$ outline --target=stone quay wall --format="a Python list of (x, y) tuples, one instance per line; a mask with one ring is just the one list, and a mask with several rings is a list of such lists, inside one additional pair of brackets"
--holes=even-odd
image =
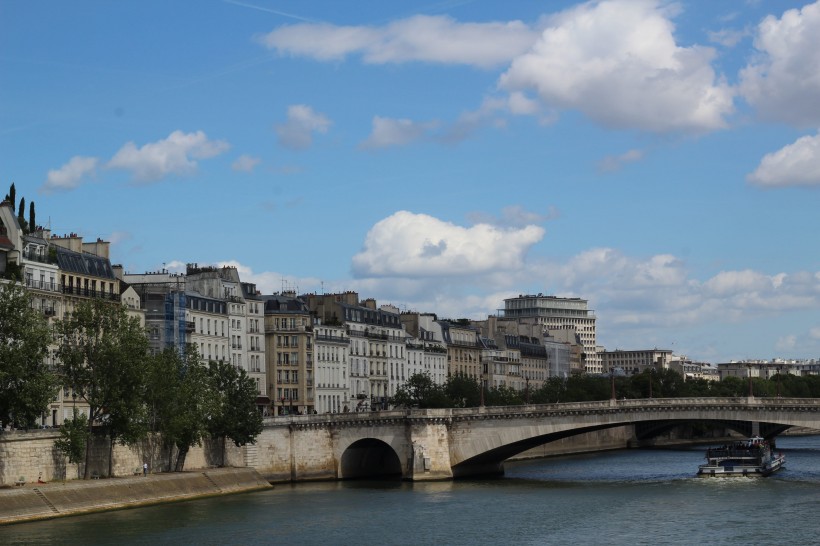
[[(0, 487), (15, 485), (21, 478), (28, 483), (36, 483), (38, 479), (45, 482), (76, 479), (84, 474), (84, 464), (70, 464), (55, 446), (55, 441), (61, 437), (57, 429), (46, 429), (28, 432), (8, 431), (0, 433)], [(159, 438), (152, 437), (132, 447), (115, 444), (110, 452), (108, 438), (96, 436), (92, 439), (89, 460), (89, 476), (109, 477), (109, 452), (111, 456), (111, 475), (115, 477), (129, 476), (141, 471), (143, 464), (147, 462), (152, 473), (170, 471), (176, 454), (162, 448)], [(205, 469), (223, 465), (222, 441), (206, 440), (203, 445), (192, 447), (186, 456), (184, 470)], [(242, 467), (247, 463), (244, 449), (236, 448), (229, 439), (226, 444), (224, 465)]]
[(161, 474), (157, 475), (83, 481), (53, 482), (46, 484), (33, 484), (0, 490), (0, 525), (110, 510), (126, 508), (212, 496), (268, 489), (273, 487), (255, 471), (247, 468), (221, 468), (201, 471)]

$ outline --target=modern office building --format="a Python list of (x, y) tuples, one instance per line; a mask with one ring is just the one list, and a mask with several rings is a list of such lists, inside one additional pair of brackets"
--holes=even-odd
[(545, 332), (553, 330), (561, 330), (570, 327), (574, 328), (584, 348), (585, 368), (586, 373), (600, 373), (604, 371), (596, 347), (596, 317), (593, 311), (587, 308), (587, 300), (576, 298), (564, 298), (539, 295), (522, 295), (504, 300), (505, 306), (503, 310), (499, 310), (499, 316), (515, 319), (532, 319), (542, 326)]

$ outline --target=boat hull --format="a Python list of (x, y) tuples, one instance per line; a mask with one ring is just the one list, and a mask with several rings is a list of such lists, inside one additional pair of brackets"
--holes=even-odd
[(773, 444), (761, 437), (757, 436), (744, 441), (737, 441), (729, 445), (708, 449), (706, 455), (707, 463), (699, 466), (697, 476), (750, 476), (767, 476), (781, 469), (785, 464), (785, 457), (780, 453), (775, 453)]
[(760, 465), (738, 464), (734, 465), (728, 464), (708, 464), (700, 465), (697, 474), (700, 477), (735, 477), (739, 476), (754, 477), (766, 477), (776, 472), (785, 466), (785, 457), (781, 456), (775, 458), (766, 465)]

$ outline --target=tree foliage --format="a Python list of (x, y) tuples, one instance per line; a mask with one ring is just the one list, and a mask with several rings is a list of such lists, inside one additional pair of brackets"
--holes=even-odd
[[(116, 441), (132, 443), (145, 434), (140, 424), (144, 423), (141, 413), (144, 407), (141, 396), (143, 391), (145, 363), (148, 352), (148, 341), (138, 319), (128, 316), (124, 308), (101, 300), (80, 303), (71, 314), (56, 324), (59, 340), (58, 356), (61, 363), (60, 370), (65, 382), (89, 408), (89, 428), (98, 422), (109, 435), (111, 446)], [(88, 464), (86, 464), (84, 477), (88, 478)]]
[(57, 377), (45, 362), (51, 337), (47, 319), (39, 312), (31, 307), (31, 300), (25, 291), (19, 286), (13, 283), (0, 285), (0, 428), (10, 424), (19, 427), (31, 427), (47, 408), (57, 389)]
[(177, 456), (172, 468), (179, 471), (183, 469), (186, 455), (192, 446), (199, 445), (207, 433), (206, 420), (212, 409), (210, 383), (206, 367), (200, 360), (195, 348), (191, 344), (183, 355), (170, 348), (150, 357), (147, 361), (147, 374), (144, 398), (147, 418), (147, 427), (151, 432), (160, 434), (167, 449), (176, 448)]
[(441, 408), (452, 407), (453, 403), (447, 395), (443, 387), (435, 383), (429, 374), (417, 373), (408, 378), (404, 385), (400, 386), (392, 399), (392, 403), (397, 406), (408, 408)]
[[(68, 458), (70, 463), (78, 465), (83, 461), (89, 436), (88, 421), (87, 417), (83, 414), (78, 412), (75, 407), (72, 419), (66, 419), (60, 430), (60, 438), (55, 441), (55, 446), (62, 454)], [(79, 465), (78, 467), (78, 478), (79, 476)]]
[(262, 417), (256, 405), (258, 390), (256, 383), (244, 370), (223, 361), (211, 361), (208, 367), (212, 404), (207, 425), (209, 433), (215, 438), (220, 438), (223, 443), (222, 455), (224, 464), (225, 439), (231, 439), (237, 447), (252, 443), (262, 430)]

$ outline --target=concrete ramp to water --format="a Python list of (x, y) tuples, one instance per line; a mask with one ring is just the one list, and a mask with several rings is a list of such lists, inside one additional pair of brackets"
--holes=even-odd
[(179, 473), (155, 474), (145, 477), (118, 478), (84, 481), (54, 482), (46, 484), (32, 484), (0, 490), (0, 524), (4, 524), (115, 509), (147, 505), (210, 496), (267, 489), (273, 487), (252, 468), (224, 468)]

